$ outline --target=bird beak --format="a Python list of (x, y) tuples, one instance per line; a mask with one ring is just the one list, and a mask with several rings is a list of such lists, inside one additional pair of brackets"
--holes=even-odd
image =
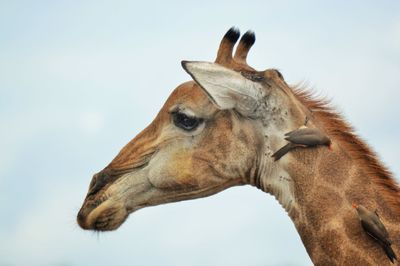
[(353, 202), (352, 205), (353, 208), (356, 209), (358, 208), (358, 205), (357, 204)]

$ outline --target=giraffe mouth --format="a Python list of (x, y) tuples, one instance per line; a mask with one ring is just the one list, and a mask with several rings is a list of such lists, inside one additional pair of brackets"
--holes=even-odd
[[(124, 176), (137, 174), (141, 170), (146, 167), (155, 151), (153, 150), (145, 155), (132, 166), (117, 170), (107, 167), (105, 169), (94, 175), (87, 195), (82, 206), (77, 215), (77, 222), (82, 229), (100, 231), (108, 231), (117, 229), (126, 219), (132, 210), (127, 208), (124, 202), (122, 199), (127, 189), (113, 189), (114, 185), (120, 181)], [(112, 192), (109, 191), (111, 188)]]
[(81, 228), (86, 230), (103, 231), (108, 231), (117, 229), (126, 219), (129, 213), (123, 205), (123, 204), (110, 200), (106, 200), (102, 202), (95, 204), (85, 204), (78, 213), (77, 220), (78, 223)]
[(131, 175), (137, 176), (137, 172), (132, 172), (130, 173), (124, 174), (101, 188), (96, 190), (92, 189), (88, 193), (81, 208), (78, 213), (77, 218), (77, 222), (80, 227), (85, 230), (104, 231), (109, 231), (117, 229), (127, 218), (130, 212), (134, 211), (131, 207), (127, 206), (129, 195), (125, 195), (131, 190), (135, 191), (141, 187), (140, 191), (146, 191), (148, 187), (145, 183), (144, 187), (140, 177), (135, 179), (138, 183), (137, 186), (126, 186), (124, 177)]
[(116, 207), (112, 207), (105, 210), (99, 214), (93, 222), (92, 224), (93, 226), (93, 230), (104, 231), (114, 230), (118, 228), (126, 219), (128, 216), (128, 212), (123, 209)]

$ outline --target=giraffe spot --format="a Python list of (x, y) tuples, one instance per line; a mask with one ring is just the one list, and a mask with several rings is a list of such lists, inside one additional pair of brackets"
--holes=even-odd
[(307, 212), (306, 216), (309, 223), (315, 230), (319, 230), (321, 228), (322, 224), (321, 219), (320, 221), (321, 216), (319, 211), (315, 209), (311, 208), (310, 208)]
[[(343, 246), (344, 240), (337, 230), (328, 230), (323, 233), (318, 242), (319, 242), (319, 246), (321, 253), (325, 255), (326, 258), (342, 258), (344, 253)], [(324, 265), (332, 265), (332, 262), (327, 264)], [(337, 260), (333, 265), (334, 264), (338, 264)]]
[[(294, 179), (295, 193), (296, 198), (300, 201), (306, 198), (308, 193), (309, 189), (313, 187), (316, 174), (316, 169), (313, 163), (311, 164), (307, 164), (307, 158), (302, 161), (298, 161), (290, 162), (288, 166), (288, 172), (296, 174), (291, 177)], [(300, 206), (302, 204), (299, 202)]]
[[(309, 222), (314, 228), (316, 230), (320, 230), (323, 225), (333, 221), (332, 220), (338, 215), (338, 210), (341, 206), (343, 204), (343, 200), (340, 194), (336, 192), (332, 189), (328, 187), (324, 186), (318, 186), (313, 189), (314, 193), (310, 194), (307, 199), (309, 208), (306, 215)], [(333, 208), (324, 208), (324, 205), (332, 205), (333, 203), (337, 207)]]
[(318, 159), (318, 152), (320, 148), (321, 147), (311, 147), (307, 148), (297, 148), (291, 151), (292, 155), (297, 159), (295, 160), (297, 164), (301, 164), (302, 166), (306, 166), (306, 169), (313, 165), (313, 168), (316, 168), (316, 162)]
[(337, 185), (335, 186), (340, 186), (344, 184), (343, 180), (349, 178), (348, 175), (350, 167), (350, 160), (343, 156), (339, 156), (336, 152), (326, 151), (323, 159), (319, 161), (318, 170), (318, 176), (322, 179), (330, 184)]
[(361, 265), (365, 266), (372, 265), (365, 257), (361, 252), (358, 252), (353, 249), (349, 249), (347, 250), (346, 251), (343, 260), (342, 265)]

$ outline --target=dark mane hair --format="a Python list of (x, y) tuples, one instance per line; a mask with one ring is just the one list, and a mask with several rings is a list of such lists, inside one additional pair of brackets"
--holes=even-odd
[(376, 154), (360, 137), (355, 134), (353, 127), (349, 125), (346, 121), (331, 105), (329, 100), (319, 99), (313, 95), (315, 93), (298, 86), (292, 89), (298, 100), (312, 111), (312, 117), (323, 124), (324, 128), (328, 134), (340, 142), (346, 149), (351, 157), (360, 163), (363, 170), (373, 181), (377, 186), (380, 191), (383, 198), (387, 203), (391, 210), (400, 215), (400, 187), (394, 179), (392, 173), (381, 163)]

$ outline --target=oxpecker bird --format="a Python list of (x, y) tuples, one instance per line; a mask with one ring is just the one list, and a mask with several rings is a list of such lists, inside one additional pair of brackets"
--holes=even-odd
[(276, 161), (278, 160), (292, 149), (300, 147), (306, 148), (309, 147), (314, 147), (320, 145), (324, 145), (330, 148), (332, 143), (330, 139), (317, 128), (309, 128), (305, 126), (301, 126), (300, 128), (285, 134), (285, 138), (289, 143), (284, 146), (272, 155)]
[(392, 242), (389, 238), (389, 235), (385, 227), (381, 221), (378, 215), (377, 211), (373, 212), (368, 210), (364, 206), (353, 203), (352, 207), (356, 209), (362, 227), (368, 235), (375, 239), (384, 250), (386, 254), (392, 263), (394, 263), (394, 259), (398, 260), (391, 246)]

